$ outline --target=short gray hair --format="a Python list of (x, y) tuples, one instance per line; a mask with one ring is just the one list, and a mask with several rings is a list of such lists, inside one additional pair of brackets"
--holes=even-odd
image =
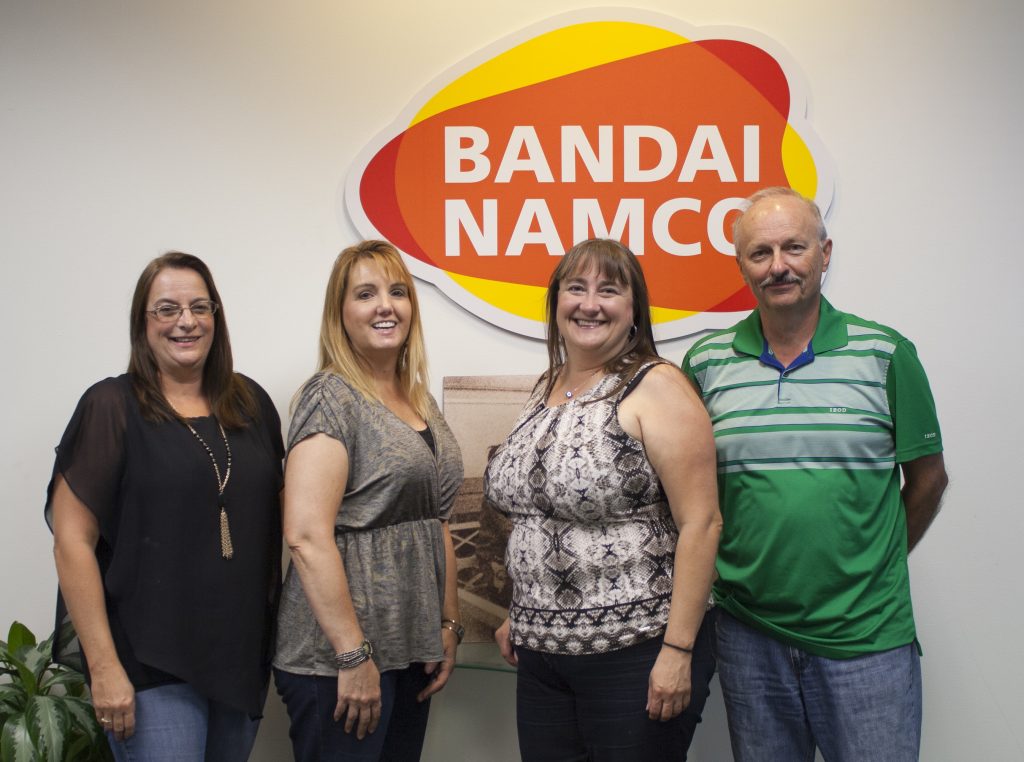
[(774, 186), (761, 189), (746, 199), (741, 213), (734, 222), (732, 228), (734, 247), (738, 238), (740, 226), (747, 212), (753, 205), (762, 200), (775, 197), (789, 197), (798, 199), (806, 204), (816, 222), (819, 241), (824, 242), (827, 238), (827, 232), (820, 209), (814, 201), (807, 198), (797, 191), (789, 187), (781, 186)]

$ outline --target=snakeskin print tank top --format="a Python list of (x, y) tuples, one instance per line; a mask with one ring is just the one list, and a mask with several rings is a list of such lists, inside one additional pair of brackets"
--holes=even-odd
[(613, 396), (601, 399), (621, 381), (619, 375), (609, 374), (590, 391), (553, 408), (546, 406), (542, 387), (533, 394), (507, 438), (491, 458), (485, 473), (484, 492), (492, 506), (510, 518), (513, 526), (506, 552), (506, 565), (514, 586), (510, 616), (513, 643), (538, 651), (563, 654), (589, 654), (617, 650), (661, 634), (666, 624), (671, 596), (674, 555), (678, 535), (662, 486), (641, 444), (619, 426), (618, 406), (656, 361), (642, 367), (629, 384)]

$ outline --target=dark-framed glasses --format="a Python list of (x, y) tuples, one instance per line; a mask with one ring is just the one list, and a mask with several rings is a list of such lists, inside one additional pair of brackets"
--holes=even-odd
[(219, 305), (211, 300), (200, 300), (186, 306), (168, 303), (162, 304), (146, 312), (160, 322), (172, 322), (178, 320), (185, 310), (189, 311), (194, 318), (199, 319), (209, 318), (217, 312)]

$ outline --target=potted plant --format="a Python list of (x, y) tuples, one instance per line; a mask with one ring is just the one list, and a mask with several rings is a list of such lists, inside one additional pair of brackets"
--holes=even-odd
[(103, 732), (86, 697), (85, 678), (80, 672), (52, 661), (53, 635), (38, 644), (35, 635), (24, 625), (16, 621), (11, 625), (6, 642), (0, 640), (0, 759), (13, 762), (43, 760), (85, 762), (105, 762), (113, 759)]

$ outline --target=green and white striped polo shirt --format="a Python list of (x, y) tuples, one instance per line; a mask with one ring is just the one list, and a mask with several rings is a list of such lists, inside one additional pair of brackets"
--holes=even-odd
[(833, 659), (902, 646), (915, 638), (906, 559), (906, 522), (901, 496), (898, 464), (943, 450), (930, 387), (912, 344), (893, 329), (838, 311), (822, 298), (818, 328), (807, 351), (785, 370), (767, 351), (757, 310), (732, 328), (703, 337), (687, 352), (682, 369), (699, 386), (713, 425), (718, 456), (719, 488), (724, 525), (717, 566), (716, 601), (734, 616), (780, 640)]

